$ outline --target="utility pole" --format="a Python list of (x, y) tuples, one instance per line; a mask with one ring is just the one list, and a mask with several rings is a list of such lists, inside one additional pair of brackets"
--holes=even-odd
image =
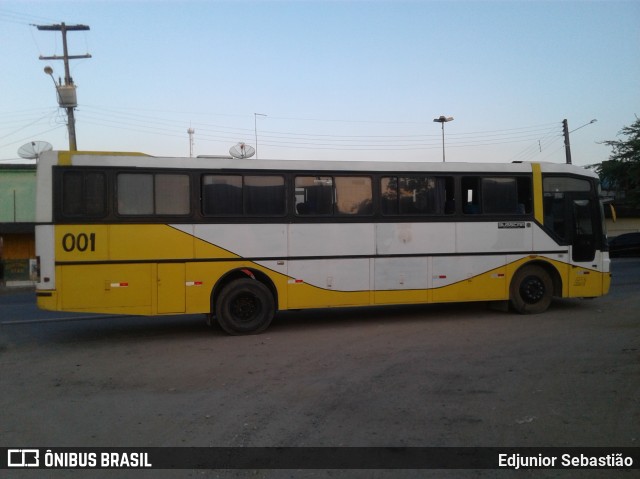
[[(91, 54), (79, 55), (69, 55), (67, 44), (67, 31), (85, 31), (90, 30), (90, 27), (85, 25), (66, 25), (63, 21), (61, 24), (47, 25), (36, 25), (38, 30), (47, 31), (59, 31), (62, 33), (63, 47), (63, 56), (54, 55), (46, 57), (41, 55), (39, 60), (63, 60), (65, 69), (65, 78), (64, 85), (58, 83), (57, 88), (59, 106), (67, 110), (68, 121), (69, 147), (70, 151), (77, 151), (74, 109), (77, 105), (76, 87), (70, 74), (69, 61), (75, 59), (91, 58)], [(46, 73), (51, 74), (52, 71), (45, 68)]]
[(563, 131), (565, 150), (566, 160), (566, 164), (572, 164), (571, 152), (570, 147), (569, 134), (568, 123), (567, 119), (564, 119), (562, 123), (563, 123)]
[(192, 157), (193, 157), (193, 153), (194, 141), (193, 134), (194, 136), (195, 131), (192, 127), (188, 128), (187, 132), (189, 136), (189, 152), (190, 152), (189, 156)]

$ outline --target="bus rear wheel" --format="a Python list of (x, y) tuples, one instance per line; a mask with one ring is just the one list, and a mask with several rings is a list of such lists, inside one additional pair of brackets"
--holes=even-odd
[(215, 303), (215, 315), (218, 323), (225, 332), (232, 335), (255, 334), (262, 332), (269, 326), (275, 313), (275, 303), (273, 295), (265, 285), (256, 279), (236, 279), (223, 287)]
[(510, 287), (510, 301), (513, 308), (520, 314), (534, 314), (541, 313), (547, 310), (551, 302), (553, 291), (553, 285), (551, 277), (544, 268), (536, 265), (531, 265), (523, 267), (517, 271), (512, 280)]

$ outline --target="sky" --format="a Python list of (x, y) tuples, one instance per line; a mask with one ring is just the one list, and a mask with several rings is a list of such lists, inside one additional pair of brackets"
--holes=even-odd
[[(584, 166), (607, 160), (612, 150), (601, 142), (618, 139), (619, 130), (633, 123), (640, 112), (640, 2), (636, 1), (203, 1), (59, 1), (3, 0), (0, 6), (0, 165), (14, 162), (19, 146), (32, 141), (47, 141), (57, 150), (69, 149), (66, 112), (58, 107), (54, 85), (42, 69), (51, 65), (55, 81), (64, 76), (63, 61), (42, 61), (39, 56), (63, 55), (61, 33), (39, 30), (33, 25), (88, 24), (90, 31), (68, 32), (69, 55), (91, 54), (91, 59), (71, 60), (71, 75), (77, 87), (76, 131), (78, 150), (141, 152), (156, 156), (225, 155), (239, 141), (257, 148), (257, 159), (443, 161), (442, 124), (432, 121), (442, 115), (455, 118), (444, 126), (446, 162), (566, 161), (561, 122), (567, 118), (573, 163)], [(194, 129), (192, 150), (187, 129)]]

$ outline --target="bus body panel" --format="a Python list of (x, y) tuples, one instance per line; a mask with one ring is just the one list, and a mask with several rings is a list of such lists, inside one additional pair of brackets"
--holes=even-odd
[(408, 291), (403, 296), (403, 302), (412, 303), (428, 301), (427, 291), (430, 287), (430, 263), (429, 258), (411, 257), (404, 258), (376, 258), (374, 262), (374, 282), (373, 286), (374, 294), (373, 303), (378, 304), (384, 304), (395, 303), (399, 301), (398, 291)]
[(157, 263), (157, 314), (172, 314), (185, 313), (186, 309), (186, 270), (185, 263)]
[(288, 225), (289, 232), (288, 237), (288, 256), (292, 258), (309, 257), (337, 257), (370, 256), (375, 254), (375, 226), (371, 223), (359, 223), (349, 224), (333, 223), (313, 224), (292, 224)]
[(424, 255), (426, 251), (431, 255), (452, 253), (456, 251), (452, 249), (456, 244), (456, 223), (452, 222), (414, 223), (404, 222), (406, 223), (379, 223), (375, 225), (375, 247), (377, 255)]
[(282, 258), (287, 256), (287, 230), (284, 224), (206, 224), (184, 225), (174, 224), (173, 227), (197, 238), (195, 255), (199, 258), (206, 257), (211, 254), (219, 255), (211, 257), (274, 258)]
[[(578, 297), (589, 298), (602, 296), (608, 293), (610, 284), (610, 274), (608, 274), (608, 254), (604, 253), (598, 252), (592, 261), (584, 262), (574, 262), (569, 269), (568, 281), (569, 291), (567, 297)], [(607, 260), (604, 259), (606, 254)]]
[(40, 224), (35, 226), (36, 249), (38, 261), (38, 281), (35, 287), (39, 290), (55, 290), (56, 286), (55, 267), (55, 249), (57, 244), (55, 236), (55, 227), (50, 224)]
[(194, 238), (167, 225), (157, 224), (117, 224), (109, 226), (109, 260), (114, 261), (173, 261), (179, 259), (189, 260), (194, 258)]
[(501, 222), (490, 222), (456, 223), (456, 253), (488, 253), (522, 251), (532, 251), (532, 221), (503, 221)]
[[(141, 264), (130, 264), (114, 263), (87, 266), (78, 264), (57, 266), (58, 286), (58, 302), (61, 309), (67, 311), (124, 314), (154, 314), (153, 302), (155, 295), (153, 288), (157, 273), (156, 265), (151, 263)], [(178, 291), (172, 294), (180, 294)]]
[(506, 299), (505, 275), (506, 257), (503, 255), (487, 256), (482, 255), (466, 257), (462, 256), (454, 258), (448, 257), (433, 257), (433, 287), (431, 301), (436, 302), (491, 300), (502, 300)]
[[(608, 274), (592, 267), (572, 266), (565, 262), (568, 254), (537, 255), (531, 252), (512, 255), (457, 253), (390, 255), (383, 257), (316, 257), (321, 250), (312, 250), (314, 259), (282, 259), (250, 261), (232, 253), (230, 244), (220, 246), (195, 238), (200, 246), (194, 248), (192, 236), (169, 225), (115, 225), (86, 228), (56, 226), (57, 250), (63, 259), (57, 261), (56, 272), (58, 295), (54, 306), (51, 298), (38, 298), (39, 305), (45, 309), (126, 314), (154, 314), (205, 313), (210, 310), (210, 295), (216, 279), (234, 270), (255, 269), (264, 272), (283, 294), (278, 309), (294, 309), (381, 304), (498, 300), (509, 299), (508, 287), (516, 266), (528, 261), (542, 261), (554, 266), (560, 277), (569, 278), (563, 284), (563, 297), (592, 297), (606, 294), (608, 287)], [(69, 235), (95, 234), (97, 238), (118, 237), (108, 260), (102, 260), (104, 253), (99, 251), (86, 262), (80, 261), (78, 251), (65, 251), (63, 238), (67, 237), (66, 250), (70, 244)], [(153, 245), (139, 230), (152, 226)], [(412, 242), (429, 244), (418, 236), (412, 238)], [(170, 255), (167, 244), (176, 245)], [(124, 237), (129, 251), (123, 250)], [(84, 253), (91, 256), (90, 245)], [(325, 244), (324, 252), (331, 251)], [(201, 255), (192, 254), (196, 249)], [(143, 253), (145, 243), (148, 250)]]
[[(87, 312), (149, 315), (211, 313), (216, 285), (229, 275), (261, 276), (274, 290), (279, 310), (308, 308), (439, 302), (508, 300), (513, 276), (525, 264), (543, 265), (553, 277), (560, 297), (595, 297), (608, 293), (610, 283), (608, 252), (597, 250), (592, 261), (573, 261), (577, 253), (571, 244), (555, 236), (545, 223), (544, 175), (567, 175), (595, 182), (595, 174), (569, 165), (531, 164), (452, 164), (288, 161), (208, 160), (189, 158), (154, 158), (133, 154), (101, 154), (66, 152), (43, 153), (38, 166), (36, 246), (40, 264), (37, 292), (38, 306), (44, 309)], [(219, 172), (238, 176), (245, 172), (286, 177), (288, 191), (286, 215), (263, 222), (254, 219), (209, 217), (198, 211), (202, 192), (193, 191), (189, 200), (191, 212), (184, 220), (163, 222), (161, 218), (113, 216), (118, 208), (115, 197), (108, 196), (109, 221), (92, 220), (55, 223), (62, 199), (54, 197), (62, 182), (57, 177), (77, 166), (88, 168), (125, 168), (129, 174), (134, 171), (212, 175)], [(292, 206), (298, 192), (292, 191), (294, 176), (350, 175), (371, 176), (374, 196), (382, 194), (377, 179), (405, 174), (409, 177), (424, 174), (456, 177), (456, 195), (461, 193), (460, 178), (518, 175), (531, 178), (529, 213), (488, 216), (469, 214), (459, 205), (451, 217), (446, 215), (404, 218), (381, 213), (381, 198), (374, 198), (376, 217), (301, 217)], [(583, 206), (586, 193), (567, 194), (567, 201)], [(192, 174), (189, 188), (199, 189), (197, 175)], [(117, 191), (113, 178), (109, 183), (113, 196)], [(602, 220), (595, 211), (592, 220)]]

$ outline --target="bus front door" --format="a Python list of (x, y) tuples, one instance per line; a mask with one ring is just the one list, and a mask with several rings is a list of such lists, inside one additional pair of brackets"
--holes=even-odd
[(572, 260), (575, 262), (591, 262), (595, 259), (596, 249), (596, 240), (599, 236), (599, 233), (595, 231), (594, 222), (595, 210), (598, 206), (593, 199), (587, 199), (571, 198), (571, 208), (573, 228), (572, 249)]
[(569, 297), (595, 297), (603, 294), (603, 287), (602, 254), (597, 255), (599, 240), (602, 236), (596, 221), (599, 204), (592, 198), (587, 198), (576, 195), (570, 195), (569, 202), (572, 233), (571, 245), (572, 265), (570, 269), (569, 292)]

